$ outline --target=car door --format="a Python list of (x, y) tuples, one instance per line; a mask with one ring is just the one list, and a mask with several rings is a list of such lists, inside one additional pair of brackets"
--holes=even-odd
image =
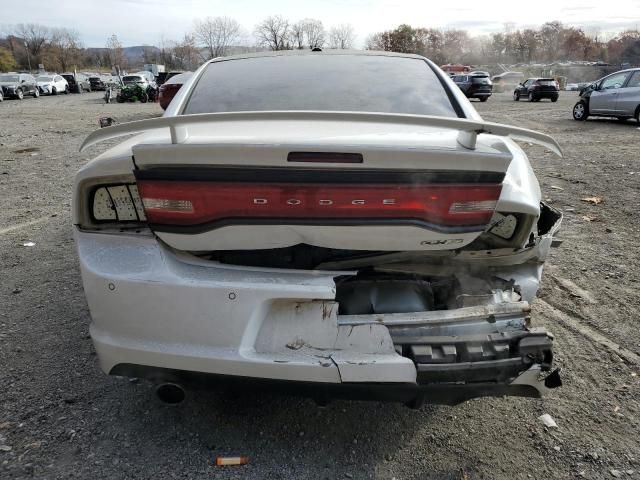
[(533, 79), (528, 79), (518, 87), (518, 91), (521, 96), (527, 96), (528, 94), (528, 90), (529, 86), (533, 83)]
[(634, 116), (637, 108), (640, 106), (640, 70), (636, 70), (631, 73), (627, 81), (619, 91), (616, 100), (615, 110), (618, 115), (629, 116)]
[(619, 72), (608, 76), (603, 79), (592, 93), (589, 99), (589, 111), (594, 114), (611, 115), (615, 115), (616, 111), (616, 107), (617, 97), (622, 87), (625, 83), (629, 75), (629, 72)]

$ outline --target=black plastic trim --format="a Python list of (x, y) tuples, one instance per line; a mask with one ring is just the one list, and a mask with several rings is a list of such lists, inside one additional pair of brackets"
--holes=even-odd
[(504, 180), (505, 172), (486, 172), (451, 170), (398, 170), (376, 169), (334, 169), (275, 167), (230, 167), (217, 165), (209, 167), (188, 166), (172, 167), (146, 167), (133, 171), (137, 180), (207, 181), (256, 183), (292, 183), (373, 184), (499, 184)]

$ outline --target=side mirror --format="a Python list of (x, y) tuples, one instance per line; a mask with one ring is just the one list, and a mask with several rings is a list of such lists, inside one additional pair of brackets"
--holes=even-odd
[(22, 81), (21, 79), (21, 83), (26, 83), (26, 81), (24, 78)]

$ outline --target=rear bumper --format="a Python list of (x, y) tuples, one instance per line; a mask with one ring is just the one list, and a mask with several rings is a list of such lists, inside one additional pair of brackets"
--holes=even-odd
[(290, 387), (304, 395), (408, 401), (423, 398), (431, 402), (454, 403), (476, 396), (493, 395), (540, 396), (547, 388), (537, 375), (551, 366), (551, 334), (530, 328), (528, 304), (507, 299), (488, 306), (409, 314), (337, 316), (334, 277), (346, 272), (291, 271), (225, 266), (175, 254), (151, 235), (88, 233), (76, 229), (75, 234), (85, 291), (92, 317), (90, 330), (102, 369), (107, 373), (151, 378), (157, 381), (177, 380), (189, 382), (192, 378), (243, 379), (247, 382)]

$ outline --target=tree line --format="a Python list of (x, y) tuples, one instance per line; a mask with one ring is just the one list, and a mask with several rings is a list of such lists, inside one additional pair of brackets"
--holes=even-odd
[[(605, 61), (614, 64), (640, 64), (640, 31), (628, 30), (606, 39), (597, 29), (586, 33), (582, 28), (565, 25), (558, 21), (548, 22), (537, 28), (517, 29), (506, 23), (504, 31), (482, 36), (471, 36), (465, 30), (416, 27), (401, 25), (392, 30), (374, 33), (367, 38), (364, 47), (368, 49), (421, 54), (440, 64), (450, 63), (480, 64), (550, 62), (564, 60)], [(143, 46), (137, 63), (161, 63), (172, 69), (192, 70), (208, 59), (251, 50), (283, 50), (325, 48), (354, 49), (356, 36), (353, 26), (346, 23), (326, 28), (319, 19), (307, 18), (294, 22), (282, 16), (269, 16), (256, 25), (249, 36), (236, 20), (228, 17), (209, 17), (194, 21), (192, 30), (178, 40), (161, 40), (156, 46)], [(116, 65), (124, 69), (138, 67), (142, 65), (128, 65), (130, 58), (125, 55), (123, 46), (116, 35), (109, 36), (103, 48), (85, 48), (76, 29), (52, 28), (37, 24), (20, 24), (12, 27), (9, 33), (0, 36), (0, 71), (37, 69), (39, 64), (52, 71), (67, 71), (77, 67), (110, 70)]]
[(614, 64), (640, 64), (640, 33), (637, 29), (624, 31), (606, 40), (597, 29), (587, 33), (582, 28), (565, 25), (558, 21), (544, 23), (540, 28), (514, 29), (512, 25), (506, 23), (504, 31), (484, 36), (471, 37), (465, 30), (453, 29), (447, 30), (400, 25), (395, 29), (372, 34), (366, 41), (366, 49), (391, 51), (424, 55), (439, 64), (450, 63), (480, 64), (515, 63), (547, 63), (566, 60), (603, 61)]
[[(142, 46), (141, 62), (163, 64), (172, 69), (192, 70), (208, 59), (249, 50), (278, 50), (328, 47), (342, 49), (354, 48), (355, 32), (350, 24), (341, 24), (326, 28), (320, 20), (307, 18), (294, 22), (280, 16), (271, 16), (256, 25), (253, 31), (255, 42), (247, 42), (242, 27), (236, 20), (226, 17), (210, 17), (194, 21), (192, 30), (177, 40), (162, 40), (155, 46)], [(37, 69), (40, 64), (50, 71), (67, 71), (75, 68), (88, 67), (110, 71), (115, 65), (123, 69), (139, 67), (141, 65), (129, 65), (130, 60), (125, 54), (124, 47), (116, 35), (109, 36), (103, 48), (85, 48), (76, 30), (64, 28), (51, 28), (38, 24), (19, 24), (12, 27), (8, 34), (0, 35), (0, 71)]]

